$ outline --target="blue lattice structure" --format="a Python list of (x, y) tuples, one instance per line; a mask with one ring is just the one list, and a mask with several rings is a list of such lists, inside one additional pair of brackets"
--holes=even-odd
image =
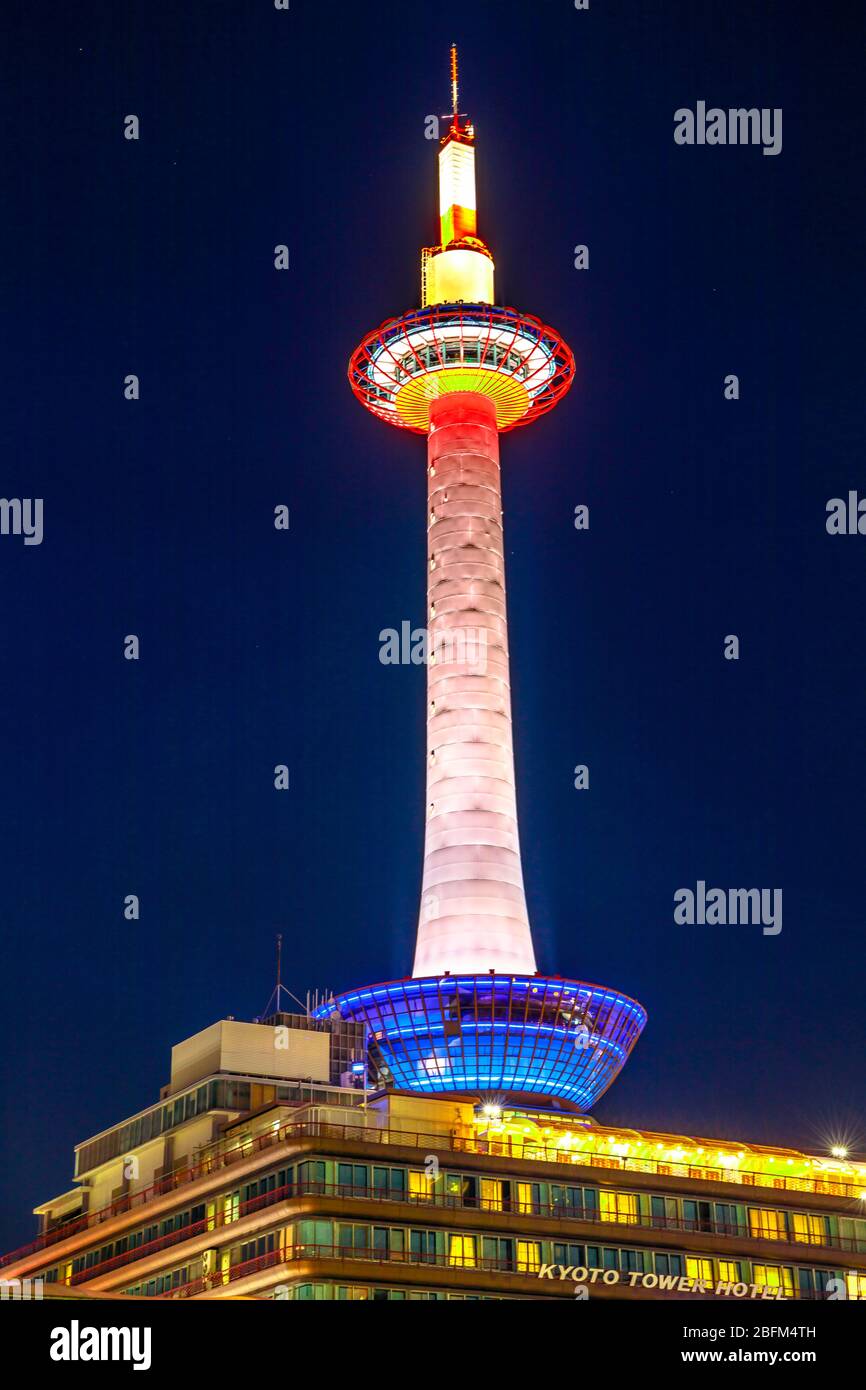
[(364, 1022), (368, 1030), (368, 1052), (373, 1079), (378, 1083), (416, 1092), (558, 1097), (584, 1111), (594, 1104), (611, 1084), (626, 1061), (647, 1020), (643, 1006), (619, 992), (589, 983), (539, 976), (499, 976), (487, 974), (417, 978), (366, 987), (340, 995), (319, 1010), (321, 1018), (338, 1012), (344, 1021)]

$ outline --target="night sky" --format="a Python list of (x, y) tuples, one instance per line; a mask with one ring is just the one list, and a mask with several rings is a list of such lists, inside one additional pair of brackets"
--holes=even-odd
[[(828, 536), (826, 501), (866, 487), (862, 442), (862, 110), (855, 82), (865, 35), (856, 5), (755, 0), (504, 3), (308, 3), (84, 0), (75, 6), (7, 4), (3, 17), (2, 495), (44, 498), (44, 543), (0, 535), (4, 1082), (0, 1249), (31, 1237), (31, 1207), (71, 1186), (71, 1146), (158, 1099), (172, 1044), (228, 1014), (247, 1019), (263, 1011), (273, 984), (274, 933), (284, 932), (284, 980), (298, 994), (401, 977), (411, 970), (424, 834), (424, 668), (379, 663), (379, 630), (425, 619), (424, 441), (383, 425), (359, 407), (345, 383), (346, 359), (363, 333), (418, 303), (419, 246), (436, 241), (436, 146), (424, 139), (425, 116), (448, 109), (448, 44), (461, 44), (461, 105), (477, 125), (480, 230), (496, 256), (498, 298), (556, 324), (578, 358), (577, 385), (551, 416), (502, 440), (518, 795), (527, 893), (541, 970), (616, 986), (644, 1003), (650, 1020), (627, 1068), (595, 1112), (607, 1123), (792, 1145), (866, 1144), (863, 1009), (866, 536)], [(783, 149), (676, 146), (672, 113), (697, 104), (783, 108)], [(782, 888), (784, 928), (675, 925), (673, 893), (702, 879), (712, 886)], [(724, 636), (740, 636), (740, 661), (723, 659)], [(140, 375), (141, 400), (124, 400), (126, 374)], [(590, 246), (590, 270), (573, 269), (575, 244)], [(590, 790), (573, 789), (575, 764), (590, 766)], [(124, 897), (140, 895), (140, 921), (124, 920)], [(290, 766), (290, 791), (273, 789), (277, 763)], [(123, 660), (128, 633), (140, 636), (141, 660)], [(740, 400), (723, 399), (726, 374), (740, 376)], [(573, 528), (576, 505), (590, 506), (590, 531)], [(140, 140), (122, 138), (127, 114), (140, 117)], [(287, 534), (272, 526), (279, 503), (292, 511)], [(278, 243), (290, 246), (290, 270), (273, 268)]]

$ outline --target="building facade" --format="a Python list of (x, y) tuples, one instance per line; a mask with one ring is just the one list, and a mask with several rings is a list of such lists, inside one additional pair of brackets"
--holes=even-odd
[[(552, 1298), (786, 1300), (866, 1297), (866, 1165), (791, 1150), (602, 1126), (578, 1112), (502, 1105), (464, 1095), (427, 1097), (391, 1091), (372, 1094), (330, 1082), (328, 1033), (293, 1029), (282, 1014), (278, 1024), (220, 1023), (173, 1049), (173, 1079), (157, 1105), (76, 1147), (75, 1188), (37, 1208), (41, 1231), (32, 1244), (4, 1258), (0, 1275), (14, 1294), (15, 1281), (42, 1281), (43, 1295), (85, 1298), (355, 1300), (547, 1299)], [(289, 1076), (293, 1061), (263, 1069), (265, 1059), (282, 1055), (302, 1059), (307, 1076)], [(317, 1038), (318, 1060), (309, 1051), (309, 1037)]]

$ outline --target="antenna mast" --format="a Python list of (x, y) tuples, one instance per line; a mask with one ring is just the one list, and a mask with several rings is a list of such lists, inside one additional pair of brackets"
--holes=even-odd
[(452, 43), (450, 53), (451, 90), (452, 98), (452, 129), (457, 131), (458, 125), (459, 100), (458, 91), (458, 56), (456, 43)]
[(274, 1013), (281, 1013), (281, 1003), (282, 995), (286, 994), (292, 1000), (309, 1016), (309, 1008), (282, 983), (281, 976), (282, 933), (277, 933), (276, 938), (276, 981), (274, 989), (270, 996), (262, 1017), (267, 1017)]

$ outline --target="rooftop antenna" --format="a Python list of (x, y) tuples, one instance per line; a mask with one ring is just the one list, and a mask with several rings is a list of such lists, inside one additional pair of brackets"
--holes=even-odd
[(459, 106), (458, 87), (458, 56), (456, 43), (452, 43), (450, 51), (450, 59), (451, 81), (453, 126), (457, 128)]
[[(453, 135), (472, 135), (472, 128), (465, 113), (459, 112), (458, 57), (457, 44), (452, 44), (450, 48), (451, 110), (448, 114), (450, 121), (449, 131)], [(461, 131), (460, 121), (462, 116), (467, 122), (465, 128)]]
[(262, 1016), (266, 1018), (272, 1014), (281, 1012), (281, 998), (284, 993), (298, 1005), (304, 1013), (308, 1015), (308, 1008), (282, 983), (281, 973), (282, 933), (277, 933), (276, 938), (276, 983)]

